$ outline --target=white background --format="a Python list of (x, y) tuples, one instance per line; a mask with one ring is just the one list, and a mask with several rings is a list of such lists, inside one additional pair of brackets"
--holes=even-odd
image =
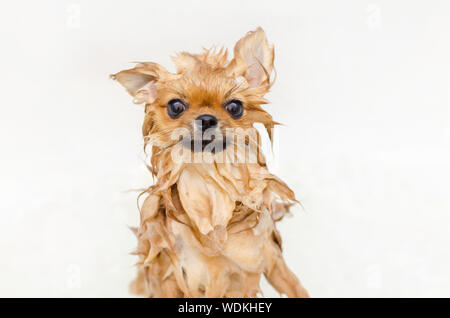
[[(450, 127), (450, 2), (446, 1), (150, 1), (56, 1), (8, 1), (0, 11), (1, 54), (0, 175), (0, 296), (128, 296), (128, 284), (134, 276), (136, 258), (128, 254), (137, 242), (126, 226), (137, 224), (136, 192), (128, 191), (149, 186), (152, 180), (143, 163), (141, 128), (143, 110), (107, 75), (132, 66), (132, 61), (155, 61), (173, 70), (169, 56), (180, 50), (195, 52), (215, 44), (232, 48), (235, 42), (249, 30), (262, 26), (276, 49), (277, 82), (268, 97), (273, 103), (266, 108), (282, 124), (277, 140), (278, 156), (274, 171), (294, 189), (305, 208), (298, 207), (280, 225), (288, 263), (314, 297), (387, 297), (450, 296)], [(277, 296), (274, 291), (264, 282), (265, 296)]]

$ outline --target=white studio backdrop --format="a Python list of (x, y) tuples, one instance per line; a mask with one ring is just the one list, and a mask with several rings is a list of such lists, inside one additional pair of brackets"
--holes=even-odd
[[(132, 66), (132, 61), (154, 61), (174, 70), (169, 57), (177, 51), (199, 52), (203, 46), (224, 45), (231, 49), (236, 41), (248, 31), (262, 25), (275, 48), (276, 83), (268, 97), (272, 103), (266, 107), (276, 120), (284, 124), (278, 131), (275, 172), (293, 188), (302, 203), (280, 224), (286, 261), (314, 297), (450, 297), (450, 147), (450, 18), (450, 1), (316, 1), (54, 1), (3, 1), (0, 13), (1, 52), (0, 69), (1, 98), (0, 129), (1, 148), (0, 183), (0, 296), (21, 296), (60, 297), (129, 296), (128, 285), (135, 273), (136, 257), (128, 254), (135, 248), (136, 240), (126, 226), (137, 225), (136, 190), (151, 185), (152, 180), (143, 163), (141, 128), (143, 110), (107, 75)], [(278, 296), (265, 282), (262, 286), (266, 296)]]

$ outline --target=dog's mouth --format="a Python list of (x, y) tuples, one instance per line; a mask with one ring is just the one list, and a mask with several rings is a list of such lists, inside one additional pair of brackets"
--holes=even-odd
[(192, 151), (196, 152), (200, 151), (205, 152), (210, 152), (214, 154), (216, 153), (220, 153), (222, 151), (226, 149), (227, 143), (226, 139), (217, 139), (213, 138), (210, 140), (204, 140), (206, 139), (198, 140), (194, 140), (196, 139), (191, 140), (191, 142), (190, 146)]
[(226, 149), (228, 143), (226, 138), (215, 138), (215, 136), (211, 136), (211, 139), (204, 139), (200, 138), (196, 139), (187, 139), (189, 140), (183, 139), (181, 142), (184, 147), (194, 152), (209, 152), (213, 154), (218, 153)]

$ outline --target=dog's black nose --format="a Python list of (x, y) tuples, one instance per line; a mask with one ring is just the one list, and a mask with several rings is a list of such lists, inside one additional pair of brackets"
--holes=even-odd
[(218, 122), (217, 118), (211, 115), (207, 114), (204, 114), (199, 116), (196, 119), (196, 124), (200, 124), (203, 132), (209, 128), (212, 128), (216, 126), (217, 126)]

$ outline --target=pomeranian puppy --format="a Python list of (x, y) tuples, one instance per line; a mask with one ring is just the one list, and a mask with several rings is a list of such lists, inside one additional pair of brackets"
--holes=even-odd
[(233, 57), (229, 62), (226, 50), (204, 50), (201, 54), (180, 53), (173, 57), (177, 73), (171, 73), (158, 64), (149, 62), (139, 63), (133, 68), (111, 75), (133, 96), (135, 104), (145, 103), (145, 114), (142, 131), (145, 145), (151, 145), (151, 157), (149, 169), (157, 181), (143, 193), (146, 197), (140, 210), (140, 225), (136, 230), (138, 245), (136, 253), (139, 257), (137, 278), (131, 285), (132, 292), (149, 297), (256, 297), (261, 294), (260, 279), (262, 273), (277, 291), (290, 297), (309, 297), (307, 292), (286, 265), (281, 252), (281, 239), (275, 225), (287, 212), (296, 199), (293, 192), (285, 183), (268, 171), (260, 147), (260, 137), (253, 123), (262, 123), (272, 139), (272, 129), (276, 123), (260, 105), (268, 103), (264, 98), (271, 85), (271, 74), (273, 70), (274, 50), (267, 40), (263, 30), (259, 28), (248, 33), (235, 44)]

